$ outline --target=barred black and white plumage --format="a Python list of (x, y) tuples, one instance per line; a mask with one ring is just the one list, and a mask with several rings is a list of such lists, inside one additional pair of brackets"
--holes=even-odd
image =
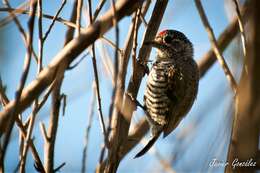
[(145, 106), (149, 109), (147, 109), (149, 114), (153, 122), (156, 123), (160, 125), (164, 125), (167, 123), (166, 116), (168, 114), (170, 103), (170, 101), (167, 95), (168, 84), (168, 80), (167, 73), (166, 71), (169, 66), (173, 65), (173, 63), (170, 59), (169, 61), (165, 61), (159, 62), (154, 63), (151, 71), (148, 77), (147, 87), (145, 93), (144, 98)]
[(175, 30), (165, 30), (158, 34), (154, 41), (148, 42), (147, 44), (157, 48), (158, 52), (156, 60), (152, 67), (148, 76), (146, 88), (144, 95), (144, 107), (146, 111), (148, 121), (150, 125), (152, 133), (152, 138), (148, 143), (135, 157), (139, 157), (146, 153), (156, 141), (163, 131), (165, 137), (174, 130), (190, 109), (196, 97), (198, 89), (199, 73), (197, 65), (193, 58), (193, 50), (191, 42), (186, 37), (183, 33)]

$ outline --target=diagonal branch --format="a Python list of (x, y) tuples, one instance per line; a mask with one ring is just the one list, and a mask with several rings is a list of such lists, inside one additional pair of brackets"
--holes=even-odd
[[(106, 32), (112, 27), (113, 13), (112, 9), (111, 9), (103, 15), (99, 20), (91, 25), (83, 31), (81, 33), (79, 36), (68, 43), (53, 59), (48, 66), (49, 67), (44, 68), (34, 81), (31, 82), (22, 92), (19, 104), (17, 104), (17, 108), (15, 111), (16, 114), (20, 113), (30, 105), (34, 99), (38, 97), (49, 84), (54, 80), (56, 71), (58, 75), (63, 75), (65, 70), (69, 65), (83, 50), (90, 45), (97, 39)], [(118, 21), (127, 15), (130, 15), (135, 9), (136, 11), (137, 6), (140, 2), (140, 0), (121, 0), (116, 3), (116, 12), (118, 17)], [(5, 108), (5, 109), (0, 112), (0, 130), (1, 134), (6, 131), (8, 125), (15, 117), (11, 113), (14, 109), (14, 101), (11, 101)]]
[(61, 6), (60, 7), (53, 18), (52, 22), (48, 28), (44, 36), (43, 37), (43, 42), (46, 40), (49, 34), (55, 23), (55, 22), (57, 19), (62, 10), (65, 5), (67, 0), (63, 0)]
[[(28, 75), (31, 62), (32, 48), (33, 35), (34, 27), (34, 21), (35, 17), (36, 9), (37, 4), (36, 1), (31, 1), (30, 6), (30, 13), (29, 15), (30, 17), (28, 21), (28, 28), (29, 32), (27, 37), (26, 38), (26, 47), (27, 49), (24, 62), (24, 66), (20, 81), (18, 88), (15, 94), (14, 107), (13, 112), (12, 110), (11, 115), (13, 118), (8, 123), (7, 125), (6, 136), (5, 135), (2, 151), (0, 155), (1, 155), (1, 161), (3, 160), (6, 152), (7, 147), (9, 143), (10, 136), (15, 122), (15, 120), (18, 116), (18, 113), (16, 113), (16, 110), (20, 101), (21, 96), (26, 80)], [(5, 1), (5, 3), (9, 3), (6, 0)]]
[(236, 94), (237, 86), (237, 84), (226, 62), (223, 56), (218, 47), (216, 39), (212, 29), (210, 25), (204, 10), (203, 8), (200, 0), (195, 0), (195, 3), (200, 16), (204, 26), (208, 34), (209, 40), (210, 38), (211, 45), (216, 56), (227, 78), (230, 83), (232, 89), (235, 94)]
[[(122, 150), (122, 158), (132, 149), (136, 146), (149, 130), (149, 125), (146, 120), (145, 118), (142, 118), (136, 126), (136, 128), (128, 135), (128, 139)], [(218, 44), (221, 51), (224, 51), (239, 32), (239, 26), (238, 28), (237, 18), (236, 18), (232, 20), (232, 21), (220, 35), (217, 41)], [(216, 60), (216, 57), (213, 50), (211, 49), (201, 57), (199, 63), (200, 74), (200, 78), (204, 77), (208, 70), (212, 67)], [(249, 10), (248, 9), (248, 3), (245, 3), (245, 4), (242, 9), (241, 12), (242, 17), (246, 19), (248, 15)], [(105, 160), (99, 167), (103, 168), (104, 167), (107, 160)]]

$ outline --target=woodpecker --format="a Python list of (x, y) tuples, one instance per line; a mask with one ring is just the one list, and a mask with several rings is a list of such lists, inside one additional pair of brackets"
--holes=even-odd
[(156, 60), (153, 64), (148, 76), (144, 97), (144, 107), (149, 124), (151, 129), (152, 137), (148, 143), (135, 157), (136, 158), (145, 154), (152, 146), (156, 141), (162, 132), (164, 137), (171, 133), (178, 125), (191, 108), (198, 92), (199, 76), (199, 69), (193, 57), (193, 48), (192, 44), (184, 34), (176, 30), (164, 30), (157, 35), (153, 41), (146, 42), (145, 44), (157, 48), (157, 53)]

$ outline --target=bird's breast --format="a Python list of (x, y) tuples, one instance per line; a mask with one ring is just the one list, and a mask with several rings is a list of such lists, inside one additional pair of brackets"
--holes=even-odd
[(166, 62), (162, 63), (155, 63), (152, 68), (149, 74), (146, 87), (144, 101), (148, 111), (149, 115), (154, 122), (162, 126), (166, 124), (167, 122), (166, 118), (169, 111), (169, 103), (170, 101), (168, 97), (167, 98), (168, 81), (167, 77), (166, 72), (167, 67), (172, 63), (170, 62)]

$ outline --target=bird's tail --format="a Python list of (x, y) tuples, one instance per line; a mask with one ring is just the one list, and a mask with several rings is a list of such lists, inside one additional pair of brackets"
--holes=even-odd
[(138, 152), (134, 158), (137, 158), (145, 154), (153, 145), (160, 135), (156, 135), (152, 137), (153, 138), (149, 140), (149, 141), (143, 149), (139, 152)]

